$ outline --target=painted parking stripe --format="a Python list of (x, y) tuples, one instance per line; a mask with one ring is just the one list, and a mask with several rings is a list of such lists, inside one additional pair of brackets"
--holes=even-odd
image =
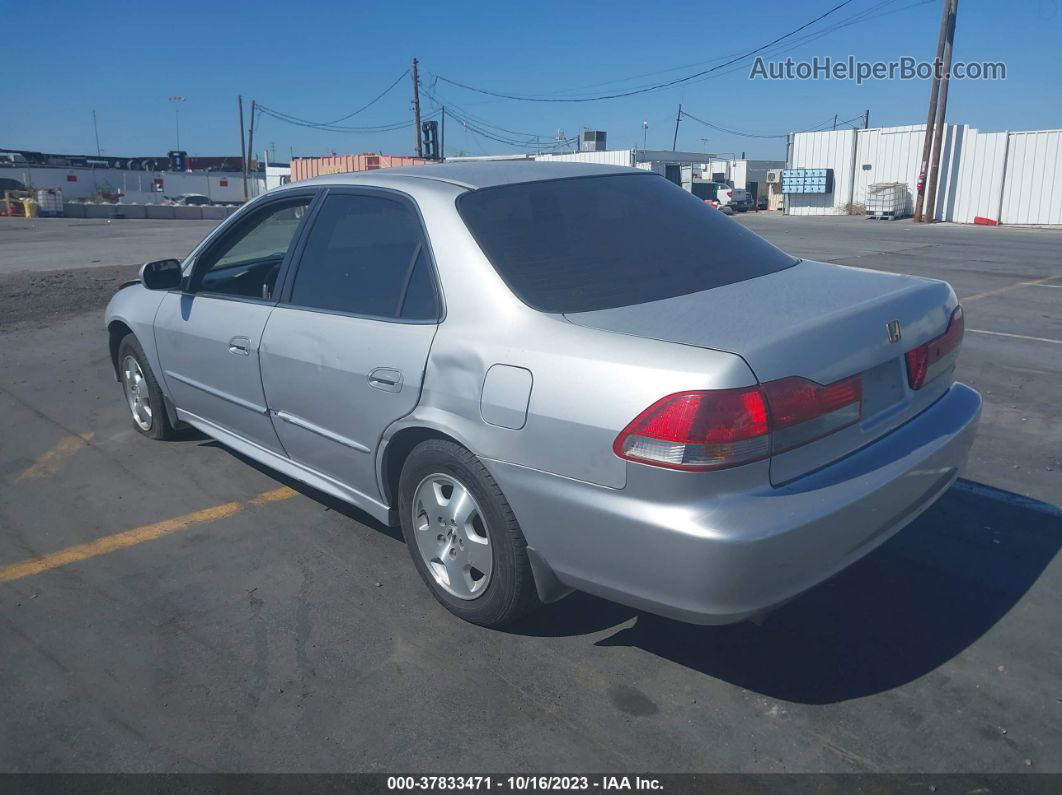
[[(94, 541), (65, 548), (38, 558), (0, 567), (0, 582), (8, 582), (31, 576), (66, 565), (107, 554), (121, 549), (157, 539), (195, 525), (218, 520), (239, 512), (245, 507), (244, 503), (233, 501), (144, 526), (102, 537)], [(260, 494), (248, 501), (249, 505), (261, 505), (287, 499), (297, 494), (295, 490), (285, 486)]]
[(976, 294), (960, 299), (960, 303), (967, 303), (988, 297), (1001, 294), (1027, 286), (1046, 285), (1047, 282), (1060, 278), (1060, 276), (1056, 275), (1030, 281), (1019, 282), (999, 288)]
[(976, 329), (965, 329), (968, 332), (996, 336), (1034, 341), (1055, 344), (1062, 344), (1062, 340), (1023, 335), (1010, 333)]
[(1040, 282), (1022, 282), (1022, 286), (1040, 286), (1055, 289), (1062, 289), (1062, 285), (1054, 284), (1048, 284)]
[(92, 440), (94, 433), (89, 432), (78, 435), (70, 435), (63, 438), (52, 448), (43, 454), (27, 469), (18, 477), (16, 482), (38, 478), (53, 474), (57, 471), (65, 459), (70, 457)]

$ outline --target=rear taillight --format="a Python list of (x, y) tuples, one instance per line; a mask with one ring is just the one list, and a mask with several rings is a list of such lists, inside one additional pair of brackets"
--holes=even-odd
[(855, 423), (860, 419), (862, 407), (862, 376), (858, 375), (826, 386), (798, 377), (791, 377), (769, 382), (763, 385), (770, 411), (772, 436), (771, 453), (776, 454), (815, 440)]
[(962, 341), (964, 334), (964, 319), (962, 307), (958, 305), (951, 315), (947, 329), (942, 335), (906, 353), (908, 380), (911, 389), (918, 390), (946, 370), (954, 363), (952, 354), (956, 352)]
[(733, 192), (731, 191), (727, 191), (726, 194), (728, 198), (732, 198), (733, 196)]
[(685, 470), (707, 470), (727, 468), (760, 460), (832, 433), (857, 421), (861, 417), (862, 397), (861, 375), (826, 386), (798, 377), (785, 378), (765, 384), (761, 387), (676, 393), (656, 402), (632, 421), (617, 438), (613, 446), (614, 452), (622, 458), (662, 467)]
[(620, 457), (669, 468), (692, 470), (717, 469), (764, 458), (769, 455), (768, 421), (764, 398), (758, 387), (739, 389), (675, 393), (658, 401), (633, 420), (615, 440), (613, 450)]

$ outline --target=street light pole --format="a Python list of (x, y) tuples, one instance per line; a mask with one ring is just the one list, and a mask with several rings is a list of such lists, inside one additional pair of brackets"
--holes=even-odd
[(175, 96), (177, 95), (168, 97), (168, 100), (174, 103), (175, 111), (176, 137), (176, 149), (180, 151), (179, 124), (179, 110), (180, 104), (186, 101), (186, 97), (182, 96)]
[(647, 132), (649, 125), (648, 121), (644, 119), (643, 124), (643, 152), (647, 147)]
[(101, 149), (99, 141), (96, 113), (95, 109), (92, 110), (92, 115), (94, 131), (97, 153), (97, 158), (101, 157)]

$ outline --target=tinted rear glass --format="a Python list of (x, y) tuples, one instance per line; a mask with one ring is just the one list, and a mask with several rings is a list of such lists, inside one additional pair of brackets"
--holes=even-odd
[(775, 272), (795, 264), (796, 260), (676, 185), (658, 176), (630, 174), (513, 184), (468, 192), (459, 197), (457, 204), (464, 221), (495, 268), (518, 297), (532, 307), (546, 312), (572, 313), (626, 306), (697, 292)]

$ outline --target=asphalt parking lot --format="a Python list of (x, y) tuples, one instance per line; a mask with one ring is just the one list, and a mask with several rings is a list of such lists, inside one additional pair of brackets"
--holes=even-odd
[(110, 365), (101, 315), (108, 293), (143, 261), (189, 250), (211, 224), (198, 222), (0, 220), (0, 699), (0, 771), (391, 771), (1062, 772), (1062, 311), (1062, 230), (912, 225), (844, 218), (787, 218), (763, 213), (737, 219), (795, 255), (949, 280), (965, 306), (967, 332), (958, 374), (985, 396), (984, 418), (965, 478), (924, 515), (860, 563), (753, 625), (689, 627), (576, 593), (506, 633), (462, 624), (436, 604), (417, 576), (398, 533), (307, 487), (285, 480), (196, 435), (173, 443), (151, 442), (134, 432)]

